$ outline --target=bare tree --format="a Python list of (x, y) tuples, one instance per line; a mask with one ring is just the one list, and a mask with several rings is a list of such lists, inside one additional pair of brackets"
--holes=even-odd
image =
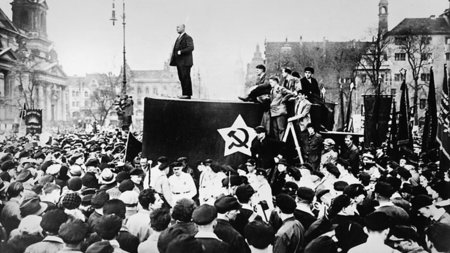
[(358, 65), (358, 68), (364, 72), (369, 78), (371, 83), (376, 90), (376, 94), (379, 95), (381, 94), (381, 69), (384, 63), (387, 59), (386, 49), (390, 41), (390, 39), (383, 34), (378, 32), (375, 36), (372, 36), (372, 41), (366, 44), (365, 45), (365, 53), (362, 55), (361, 60)]
[(104, 125), (107, 118), (110, 113), (114, 107), (114, 101), (117, 95), (116, 90), (121, 84), (119, 78), (115, 77), (110, 74), (106, 75), (105, 73), (99, 81), (99, 86), (95, 89), (90, 97), (91, 101), (87, 110), (89, 115), (102, 126)]
[(18, 105), (21, 109), (24, 105), (28, 108), (35, 108), (35, 88), (38, 83), (36, 79), (35, 67), (37, 63), (34, 62), (30, 53), (26, 46), (25, 42), (19, 40), (19, 47), (17, 51), (16, 50), (17, 59), (15, 67), (13, 71), (13, 76), (17, 81), (18, 89), (20, 93), (21, 99), (17, 100)]
[(411, 33), (410, 34), (403, 36), (397, 38), (400, 49), (405, 53), (409, 65), (411, 69), (411, 73), (413, 78), (413, 83), (408, 84), (413, 90), (414, 93), (413, 98), (413, 104), (414, 124), (417, 125), (418, 123), (418, 96), (419, 90), (423, 89), (428, 84), (419, 84), (418, 80), (422, 71), (424, 66), (429, 65), (429, 60), (431, 60), (431, 56), (432, 48), (430, 44), (431, 37), (424, 35), (415, 35)]
[(363, 42), (349, 41), (350, 42), (334, 43), (333, 47), (329, 47), (325, 59), (328, 64), (328, 68), (336, 73), (337, 83), (339, 84), (341, 78), (345, 77), (349, 77), (349, 72), (353, 73), (355, 69), (360, 63), (363, 56), (364, 56), (367, 49), (367, 43)]

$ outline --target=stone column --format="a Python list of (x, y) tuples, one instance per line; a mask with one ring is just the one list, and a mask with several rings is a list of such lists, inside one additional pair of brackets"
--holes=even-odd
[(59, 94), (58, 113), (59, 111), (58, 119), (59, 121), (63, 121), (64, 113), (64, 103), (66, 100), (65, 101), (63, 90), (61, 84), (58, 88)]
[(50, 121), (51, 119), (51, 109), (52, 111), (51, 104), (51, 96), (52, 96), (51, 92), (51, 88), (49, 84), (47, 84), (46, 87), (45, 103), (45, 107), (43, 109), (45, 110), (44, 115), (45, 115), (45, 119), (46, 121)]

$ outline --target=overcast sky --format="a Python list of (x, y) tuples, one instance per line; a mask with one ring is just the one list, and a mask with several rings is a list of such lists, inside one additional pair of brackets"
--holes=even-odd
[[(200, 71), (207, 85), (225, 84), (230, 81), (226, 77), (225, 73), (233, 71), (238, 67), (243, 67), (251, 60), (256, 44), (260, 44), (262, 48), (265, 38), (269, 41), (283, 41), (286, 37), (291, 41), (298, 41), (301, 35), (304, 41), (320, 41), (325, 37), (329, 40), (341, 41), (367, 38), (369, 29), (378, 26), (378, 0), (196, 0), (126, 0), (127, 61), (131, 68), (136, 70), (161, 69), (168, 58), (174, 42), (177, 36), (175, 28), (178, 23), (186, 23), (186, 31), (193, 37), (195, 46), (194, 55), (194, 64)], [(118, 72), (122, 63), (122, 30), (121, 21), (112, 26), (111, 18), (112, 0), (48, 0), (48, 36), (54, 43), (64, 70), (69, 75), (82, 75), (95, 72)], [(389, 28), (391, 29), (405, 17), (428, 17), (433, 14), (440, 15), (449, 5), (449, 0), (391, 0), (389, 4)], [(0, 7), (11, 19), (11, 0), (0, 0)], [(118, 19), (122, 12), (122, 0), (116, 0), (116, 15)]]

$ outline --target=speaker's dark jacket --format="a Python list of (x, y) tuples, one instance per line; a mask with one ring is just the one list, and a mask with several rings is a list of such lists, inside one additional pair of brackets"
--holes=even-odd
[[(193, 60), (192, 51), (194, 50), (194, 46), (192, 37), (185, 33), (180, 38), (176, 40), (173, 50), (170, 62), (170, 66), (192, 66), (193, 64)], [(178, 51), (180, 51), (181, 55), (178, 55)]]

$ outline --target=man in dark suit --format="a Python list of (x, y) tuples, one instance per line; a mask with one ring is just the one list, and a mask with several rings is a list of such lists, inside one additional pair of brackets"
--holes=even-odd
[(271, 89), (270, 85), (268, 82), (268, 78), (266, 78), (266, 67), (261, 64), (256, 66), (257, 80), (256, 78), (255, 86), (252, 87), (247, 95), (242, 97), (240, 95), (238, 98), (243, 101), (246, 102), (255, 102), (257, 101), (257, 97), (265, 94), (269, 94)]
[(194, 46), (192, 37), (185, 33), (185, 24), (177, 25), (177, 31), (179, 34), (174, 46), (170, 62), (170, 66), (176, 66), (177, 68), (179, 79), (181, 83), (182, 91), (182, 96), (179, 96), (179, 98), (184, 99), (190, 99), (192, 95), (192, 86), (190, 74), (190, 71), (193, 64), (193, 60), (192, 51), (194, 50)]
[(320, 92), (317, 80), (311, 76), (314, 74), (314, 69), (311, 67), (306, 67), (305, 70), (305, 75), (304, 77), (300, 79), (301, 87), (302, 90), (304, 91), (311, 103), (317, 103), (320, 99)]

